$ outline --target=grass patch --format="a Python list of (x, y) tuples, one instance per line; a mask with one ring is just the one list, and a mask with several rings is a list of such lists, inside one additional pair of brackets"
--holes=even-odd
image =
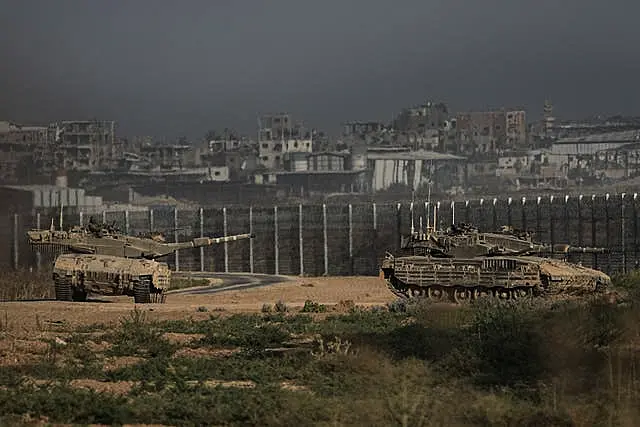
[[(343, 314), (327, 312), (311, 301), (299, 312), (272, 309), (263, 313), (224, 316), (212, 313), (206, 320), (149, 321), (144, 313), (135, 309), (115, 327), (75, 332), (62, 343), (53, 340), (35, 363), (0, 368), (0, 423), (13, 424), (26, 418), (46, 420), (53, 423), (259, 425), (459, 425), (637, 425), (640, 421), (640, 385), (637, 374), (640, 352), (640, 316), (637, 300), (629, 296), (622, 305), (599, 300), (566, 302), (529, 301), (507, 302), (481, 302), (459, 308), (423, 303), (354, 310)], [(625, 287), (634, 291), (640, 284), (626, 277)]]
[(50, 269), (44, 269), (39, 272), (31, 271), (27, 269), (21, 269), (19, 270), (10, 270), (4, 271), (0, 277), (0, 301), (12, 301), (55, 298), (54, 287)]

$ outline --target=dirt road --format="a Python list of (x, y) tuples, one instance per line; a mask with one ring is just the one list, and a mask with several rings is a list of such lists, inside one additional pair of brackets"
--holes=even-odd
[[(293, 309), (302, 307), (306, 300), (328, 305), (335, 305), (343, 301), (351, 300), (357, 305), (378, 305), (393, 301), (397, 298), (388, 290), (383, 280), (376, 277), (353, 277), (307, 278), (290, 277), (286, 282), (245, 289), (230, 290), (209, 294), (190, 294), (184, 293), (168, 294), (165, 304), (152, 304), (136, 305), (140, 309), (147, 311), (147, 319), (207, 319), (212, 313), (225, 312), (259, 312), (264, 304), (274, 304), (280, 300)], [(135, 306), (131, 297), (104, 297), (87, 302), (76, 302), (72, 303), (53, 301), (8, 302), (0, 303), (0, 324), (2, 331), (15, 334), (43, 332), (89, 324), (113, 324), (130, 315)]]

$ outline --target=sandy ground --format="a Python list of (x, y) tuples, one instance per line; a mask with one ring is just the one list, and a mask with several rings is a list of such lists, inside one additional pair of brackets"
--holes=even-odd
[(215, 312), (260, 312), (264, 303), (274, 305), (279, 299), (292, 309), (301, 308), (306, 300), (328, 305), (336, 305), (343, 301), (352, 301), (357, 305), (382, 305), (397, 299), (387, 288), (383, 280), (376, 277), (334, 277), (332, 278), (294, 278), (289, 282), (242, 290), (232, 290), (209, 295), (191, 295), (169, 294), (164, 304), (154, 304), (134, 305), (133, 298), (125, 297), (101, 298), (97, 301), (67, 303), (55, 301), (11, 302), (0, 303), (0, 332), (18, 335), (68, 330), (77, 326), (98, 323), (113, 324), (129, 316), (136, 306), (146, 312), (147, 319), (205, 319)]

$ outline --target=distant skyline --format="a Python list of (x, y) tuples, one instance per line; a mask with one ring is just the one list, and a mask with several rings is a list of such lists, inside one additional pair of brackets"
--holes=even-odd
[(544, 99), (551, 99), (559, 118), (578, 118), (596, 115), (640, 115), (640, 58), (637, 47), (640, 29), (636, 23), (640, 2), (581, 0), (515, 2), (503, 0), (431, 0), (394, 2), (377, 0), (323, 1), (272, 0), (267, 2), (195, 0), (180, 2), (165, 0), (108, 1), (66, 0), (0, 0), (0, 58), (0, 119), (26, 123), (44, 123), (57, 120), (98, 118), (117, 121), (119, 134), (199, 138), (209, 129), (233, 128), (244, 134), (255, 134), (259, 113), (286, 111), (309, 126), (335, 133), (343, 120), (388, 121), (403, 108), (427, 101), (446, 102), (453, 111), (524, 107), (532, 120), (541, 116)]

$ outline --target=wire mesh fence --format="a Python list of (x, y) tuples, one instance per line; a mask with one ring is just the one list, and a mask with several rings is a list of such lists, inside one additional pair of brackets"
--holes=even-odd
[[(612, 251), (607, 254), (573, 254), (570, 259), (612, 274), (637, 268), (639, 259), (638, 196), (620, 194), (571, 197), (539, 197), (516, 199), (479, 199), (460, 202), (426, 202), (375, 204), (325, 205), (291, 205), (268, 207), (242, 207), (186, 209), (156, 208), (145, 211), (104, 211), (96, 220), (114, 224), (126, 234), (135, 236), (150, 231), (162, 232), (168, 242), (185, 242), (198, 237), (219, 237), (253, 232), (256, 238), (197, 248), (184, 249), (162, 258), (173, 270), (188, 271), (252, 272), (257, 273), (312, 276), (377, 275), (379, 263), (386, 251), (393, 251), (399, 247), (401, 237), (436, 220), (439, 228), (462, 222), (475, 224), (482, 231), (496, 230), (504, 224), (535, 233), (536, 240), (549, 244), (568, 243), (573, 245), (607, 247)], [(55, 259), (60, 248), (41, 249), (38, 253), (29, 247), (26, 235), (28, 229), (87, 224), (90, 218), (82, 212), (65, 209), (62, 214), (53, 210), (40, 210), (30, 215), (10, 214), (0, 226), (0, 235), (6, 243), (0, 250), (0, 264), (5, 267), (22, 268), (39, 268)]]

